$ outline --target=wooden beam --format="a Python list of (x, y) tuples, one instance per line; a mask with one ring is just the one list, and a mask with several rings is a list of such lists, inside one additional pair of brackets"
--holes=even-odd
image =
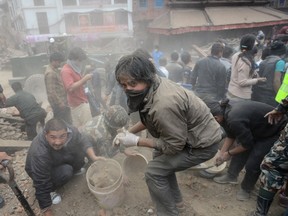
[(6, 140), (0, 139), (0, 147), (16, 148), (20, 148), (18, 147), (22, 148), (20, 147), (26, 148), (30, 147), (32, 141), (20, 140)]
[(198, 55), (199, 53), (201, 57), (206, 57), (209, 55), (202, 50), (202, 49), (197, 46), (198, 45), (193, 44), (192, 47), (193, 47), (196, 52), (197, 50)]

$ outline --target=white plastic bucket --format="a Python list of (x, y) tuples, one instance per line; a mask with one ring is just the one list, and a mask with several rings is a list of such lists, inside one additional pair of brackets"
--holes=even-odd
[(120, 165), (116, 160), (110, 159), (100, 160), (93, 163), (88, 169), (86, 173), (86, 179), (89, 189), (96, 198), (97, 202), (101, 208), (110, 209), (119, 206), (123, 203), (125, 194), (124, 189), (123, 182), (122, 169)]
[(147, 158), (142, 154), (141, 153), (137, 153), (137, 154), (129, 156), (126, 157), (123, 162), (123, 169), (126, 176), (131, 178), (141, 173), (145, 174), (144, 173), (146, 169), (148, 162)]

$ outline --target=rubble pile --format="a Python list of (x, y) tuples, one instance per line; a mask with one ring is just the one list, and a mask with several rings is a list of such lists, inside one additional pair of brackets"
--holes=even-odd
[[(32, 185), (32, 181), (24, 170), (27, 152), (27, 149), (23, 149), (23, 150), (16, 152), (10, 156), (13, 156), (13, 167), (15, 178), (16, 183), (24, 196), (27, 200), (36, 215), (40, 215), (40, 210), (34, 194), (35, 193), (34, 189)], [(6, 184), (0, 184), (1, 197), (2, 195), (5, 200), (6, 204), (3, 208), (3, 216), (13, 215), (22, 216), (26, 215), (25, 211), (10, 187)], [(9, 178), (9, 174), (6, 169), (5, 173), (4, 170), (0, 172), (1, 176), (5, 177), (6, 179)]]
[(24, 125), (24, 121), (21, 119), (20, 119), (6, 115), (1, 114), (0, 117), (0, 139), (7, 140), (27, 140), (27, 136), (25, 131), (23, 131)]

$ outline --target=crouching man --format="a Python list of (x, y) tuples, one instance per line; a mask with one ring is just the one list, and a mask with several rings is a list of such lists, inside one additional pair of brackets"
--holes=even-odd
[(36, 137), (32, 142), (27, 155), (25, 170), (32, 179), (36, 191), (35, 194), (42, 212), (46, 216), (54, 215), (52, 213), (51, 205), (60, 203), (61, 199), (60, 195), (54, 191), (65, 184), (75, 175), (83, 174), (86, 170), (83, 167), (85, 163), (84, 159), (86, 155), (92, 160), (94, 161), (101, 158), (95, 156), (92, 145), (87, 137), (79, 132), (75, 127), (67, 125), (63, 120), (53, 118), (47, 122), (43, 131), (39, 134)]

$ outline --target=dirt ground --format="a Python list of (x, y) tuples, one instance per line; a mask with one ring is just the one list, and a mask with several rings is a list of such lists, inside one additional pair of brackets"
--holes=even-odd
[[(186, 170), (177, 174), (180, 187), (183, 194), (186, 210), (181, 216), (244, 216), (249, 212), (255, 208), (256, 198), (254, 194), (249, 201), (241, 202), (236, 200), (235, 194), (241, 185), (222, 185), (215, 183), (211, 180), (201, 178), (196, 171)], [(86, 179), (85, 174), (81, 176), (76, 176), (66, 185), (58, 191), (62, 197), (62, 203), (53, 206), (54, 216), (96, 216), (99, 209), (96, 198), (89, 190)], [(142, 216), (155, 215), (148, 213), (148, 209), (153, 209), (153, 205), (150, 198), (145, 182), (143, 178), (137, 179), (130, 178), (130, 186), (125, 188), (125, 194), (123, 194), (123, 204), (111, 211), (111, 216)], [(11, 151), (13, 158), (13, 165), (15, 173), (15, 179), (18, 185), (36, 214), (41, 215), (37, 201), (34, 195), (35, 192), (30, 179), (24, 170), (27, 149), (18, 150), (15, 152)], [(12, 191), (7, 184), (0, 184), (0, 193), (5, 199), (6, 205), (0, 211), (1, 216), (15, 215), (22, 216), (26, 214)], [(7, 96), (11, 96), (12, 92), (8, 84), (8, 79), (11, 78), (11, 72), (7, 71), (0, 71), (1, 79), (1, 83)], [(270, 210), (270, 216), (281, 216), (284, 211), (282, 207), (278, 206), (278, 200), (277, 196)], [(122, 165), (125, 157), (120, 154), (114, 158)], [(243, 170), (238, 180), (241, 180), (244, 172)], [(5, 151), (5, 149), (0, 149), (0, 151)]]

